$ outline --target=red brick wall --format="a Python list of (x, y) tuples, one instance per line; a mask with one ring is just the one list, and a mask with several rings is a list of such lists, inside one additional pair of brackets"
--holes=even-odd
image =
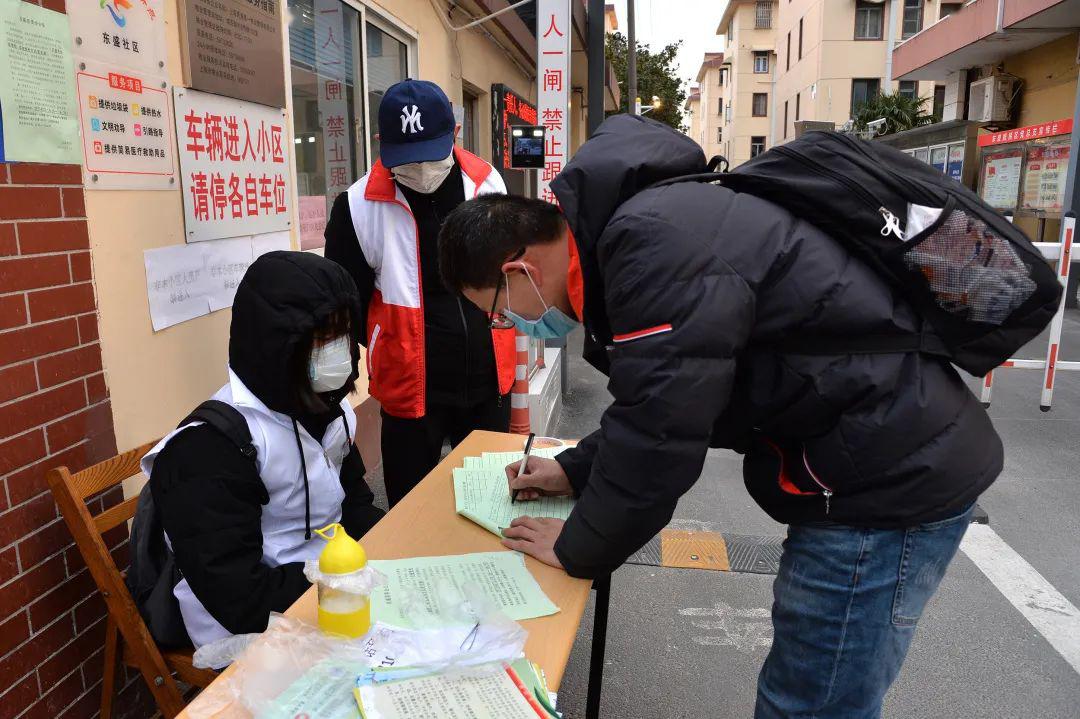
[[(80, 169), (77, 165), (0, 164), (0, 693), (0, 717), (90, 717), (97, 711), (100, 699), (105, 608), (46, 485), (45, 470), (63, 464), (76, 471), (116, 453), (111, 408), (103, 372)], [(121, 567), (127, 565), (126, 527), (120, 526), (108, 540)], [(123, 499), (118, 487), (89, 501), (95, 513)], [(116, 714), (131, 713), (141, 702), (123, 697)], [(145, 693), (138, 678), (124, 675), (128, 693)]]

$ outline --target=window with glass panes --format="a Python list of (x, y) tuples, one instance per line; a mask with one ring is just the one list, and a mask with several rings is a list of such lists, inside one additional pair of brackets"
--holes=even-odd
[(765, 51), (753, 51), (753, 70), (755, 74), (769, 73), (769, 52)]
[(768, 97), (767, 93), (753, 93), (752, 98), (752, 116), (757, 117), (763, 117), (767, 115), (767, 105)]
[(883, 36), (884, 4), (860, 1), (856, 3), (855, 16), (855, 25), (854, 40), (880, 40)]
[(750, 154), (751, 158), (755, 157), (765, 151), (765, 136), (751, 136), (751, 152)]
[(852, 92), (850, 112), (853, 116), (858, 107), (870, 99), (876, 96), (880, 93), (880, 79), (876, 78), (869, 79), (852, 79)]
[(771, 29), (772, 25), (773, 3), (769, 0), (757, 0), (756, 4), (755, 21), (755, 29)]
[[(289, 0), (289, 38), (295, 165), (301, 227), (301, 249), (312, 249), (323, 245), (322, 233), (331, 203), (370, 168), (379, 153), (376, 139), (378, 101), (389, 85), (408, 77), (408, 47), (405, 35), (394, 37), (385, 29), (381, 20), (339, 0)], [(392, 67), (385, 61), (388, 50), (398, 53)], [(383, 44), (383, 36), (393, 42)]]
[(899, 83), (898, 94), (905, 97), (912, 98), (916, 98), (918, 91), (918, 85), (917, 81), (900, 81)]
[(923, 0), (903, 0), (902, 38), (906, 39), (921, 31), (923, 18)]

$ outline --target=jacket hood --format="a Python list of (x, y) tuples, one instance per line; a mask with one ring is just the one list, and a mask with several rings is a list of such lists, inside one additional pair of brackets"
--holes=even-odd
[(249, 268), (240, 283), (233, 302), (229, 349), (230, 367), (250, 391), (271, 410), (296, 418), (304, 414), (304, 410), (297, 406), (290, 388), (289, 366), (299, 344), (338, 309), (349, 310), (352, 339), (353, 372), (345, 386), (349, 388), (359, 375), (356, 369), (362, 317), (355, 283), (344, 268), (332, 261), (307, 252), (275, 251), (260, 256)]
[(706, 172), (706, 160), (702, 149), (690, 138), (667, 125), (642, 117), (623, 114), (611, 117), (603, 122), (592, 137), (581, 147), (567, 166), (551, 183), (551, 187), (568, 222), (579, 249), (589, 252), (620, 205), (642, 190), (659, 181), (676, 176)]

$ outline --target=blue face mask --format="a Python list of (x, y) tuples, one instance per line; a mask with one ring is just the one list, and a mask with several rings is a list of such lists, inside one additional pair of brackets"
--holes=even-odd
[[(526, 275), (545, 307), (545, 310), (538, 319), (527, 319), (515, 313), (508, 306), (503, 313), (516, 327), (522, 334), (537, 339), (558, 339), (566, 336), (580, 324), (555, 307), (547, 305), (531, 277), (525, 268)], [(507, 276), (507, 289), (509, 286), (509, 280)]]

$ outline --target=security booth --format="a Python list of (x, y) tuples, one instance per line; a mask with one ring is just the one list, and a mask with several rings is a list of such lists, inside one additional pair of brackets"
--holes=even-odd
[(876, 138), (878, 142), (892, 146), (934, 167), (970, 188), (975, 189), (977, 175), (978, 135), (979, 123), (965, 120), (953, 120), (933, 124)]

